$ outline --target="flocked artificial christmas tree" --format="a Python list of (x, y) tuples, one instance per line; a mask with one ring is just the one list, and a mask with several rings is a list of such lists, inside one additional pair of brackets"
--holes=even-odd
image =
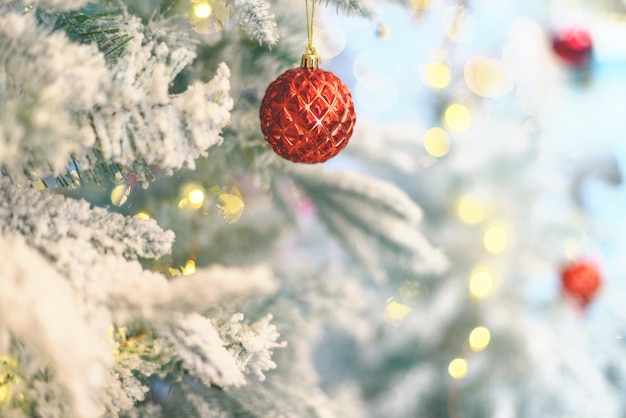
[[(332, 0), (329, 6), (367, 35), (349, 39), (345, 53), (319, 67), (335, 73), (354, 93), (357, 124), (343, 86), (339, 102), (320, 84), (289, 83), (287, 99), (276, 102), (267, 87), (285, 71), (299, 66), (301, 54), (314, 55), (312, 17), (305, 19), (305, 2), (246, 0), (108, 1), (0, 1), (0, 408), (1, 417), (512, 417), (624, 417), (623, 287), (621, 177), (619, 92), (626, 88), (618, 76), (626, 59), (609, 48), (621, 26), (605, 12), (622, 12), (619, 1), (577, 6), (593, 42), (584, 51), (584, 67), (563, 58), (563, 45), (555, 46), (554, 37), (572, 5), (555, 2), (430, 1), (401, 2), (390, 10), (411, 20), (408, 39), (375, 7), (356, 1)], [(280, 158), (266, 142), (294, 140), (305, 148), (305, 163), (329, 159), (310, 142), (320, 141), (333, 159), (323, 165), (296, 164)], [(384, 124), (375, 120), (398, 97), (404, 97), (404, 121)], [(362, 41), (391, 55), (350, 57), (350, 43)], [(586, 262), (584, 295), (567, 265), (579, 266)], [(353, 81), (342, 60), (355, 61)]]

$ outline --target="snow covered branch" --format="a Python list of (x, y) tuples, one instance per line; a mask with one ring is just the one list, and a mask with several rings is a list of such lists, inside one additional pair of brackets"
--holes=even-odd
[(232, 4), (236, 12), (240, 24), (245, 32), (252, 37), (256, 39), (261, 43), (266, 43), (269, 45), (273, 45), (277, 43), (279, 38), (274, 15), (269, 12), (270, 6), (268, 2), (264, 0), (234, 0)]
[(447, 266), (447, 260), (439, 250), (433, 248), (416, 228), (422, 217), (421, 209), (403, 192), (392, 184), (378, 180), (344, 172), (329, 173), (312, 167), (295, 167), (290, 170), (290, 174), (297, 185), (311, 198), (322, 221), (326, 223), (337, 238), (346, 243), (346, 247), (376, 276), (385, 277), (385, 267), (406, 264), (406, 269), (415, 273), (442, 272)]

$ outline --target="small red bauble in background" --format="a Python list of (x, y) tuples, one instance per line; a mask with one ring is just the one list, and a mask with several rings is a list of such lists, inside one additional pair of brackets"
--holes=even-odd
[(575, 261), (564, 266), (561, 271), (561, 276), (564, 292), (580, 302), (583, 307), (589, 303), (595, 295), (601, 286), (602, 280), (598, 267), (593, 263), (586, 261)]
[(556, 55), (560, 57), (566, 63), (573, 67), (579, 68), (588, 66), (591, 60), (593, 45), (591, 34), (585, 27), (579, 26), (573, 26), (558, 30), (552, 35), (552, 47)]
[(291, 161), (311, 164), (324, 162), (339, 153), (347, 144), (352, 134), (356, 119), (352, 97), (346, 85), (333, 73), (317, 68), (318, 56), (304, 55), (302, 63), (302, 67), (288, 70), (269, 85), (262, 102), (260, 110), (261, 129), (267, 142), (277, 154)]

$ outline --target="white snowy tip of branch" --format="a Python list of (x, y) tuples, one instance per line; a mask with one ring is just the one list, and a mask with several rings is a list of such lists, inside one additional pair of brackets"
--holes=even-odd
[(93, 137), (85, 134), (75, 119), (74, 113), (87, 111), (105, 102), (109, 79), (104, 58), (95, 45), (81, 45), (71, 42), (60, 32), (52, 33), (38, 25), (33, 13), (24, 15), (12, 14), (0, 17), (0, 60), (3, 64), (0, 70), (0, 146), (0, 164), (16, 172), (28, 164), (35, 170), (47, 174), (50, 164), (56, 174), (63, 169), (71, 153), (93, 145)]
[(37, 0), (26, 2), (30, 4), (35, 7), (43, 7), (43, 8), (59, 10), (59, 11), (77, 9), (82, 7), (89, 3), (89, 0)]
[(219, 332), (222, 338), (226, 343), (228, 350), (235, 358), (241, 371), (245, 373), (252, 373), (261, 381), (265, 380), (265, 376), (263, 372), (269, 370), (276, 368), (276, 364), (272, 359), (272, 349), (286, 346), (287, 342), (277, 342), (280, 335), (275, 326), (269, 322), (274, 318), (270, 313), (258, 321), (250, 325), (243, 322), (244, 316), (241, 312), (231, 316), (228, 321), (218, 326)]
[(191, 314), (173, 323), (160, 327), (161, 333), (172, 341), (185, 365), (207, 385), (230, 386), (241, 386), (246, 383), (245, 379), (233, 357), (226, 349), (216, 330), (208, 319), (197, 314)]
[(372, 17), (373, 15), (372, 9), (370, 5), (365, 3), (360, 0), (327, 0), (327, 4), (332, 4), (336, 6), (337, 10), (340, 10), (348, 14), (356, 14), (365, 17)]
[(0, 263), (0, 323), (5, 327), (18, 339), (37, 348), (41, 356), (52, 360), (56, 378), (66, 387), (72, 398), (75, 415), (82, 418), (99, 417), (104, 413), (98, 399), (99, 392), (106, 387), (108, 374), (107, 367), (113, 363), (112, 352), (106, 339), (96, 333), (84, 319), (85, 315), (76, 305), (70, 285), (34, 250), (28, 247), (21, 238), (8, 239), (0, 237), (0, 252), (5, 260), (12, 261)]
[(266, 43), (270, 45), (277, 44), (279, 37), (274, 14), (269, 13), (270, 7), (269, 2), (262, 0), (234, 0), (233, 5), (240, 24), (246, 33), (257, 40), (261, 43)]
[[(90, 115), (93, 134), (97, 139), (96, 146), (105, 158), (130, 167), (136, 160), (144, 160), (149, 166), (153, 164), (165, 169), (195, 168), (195, 160), (207, 155), (209, 147), (221, 144), (223, 140), (221, 132), (230, 120), (230, 111), (233, 106), (233, 100), (230, 96), (230, 71), (224, 62), (218, 66), (216, 76), (208, 83), (195, 83), (179, 95), (167, 96), (167, 88), (171, 73), (179, 70), (180, 63), (173, 62), (174, 56), (186, 61), (189, 56), (175, 51), (168, 55), (167, 64), (156, 60), (148, 51), (141, 51), (142, 45), (134, 45), (137, 51), (128, 54), (120, 60), (120, 68), (115, 78), (114, 96), (110, 107)], [(80, 163), (87, 166), (89, 162), (83, 158)], [(156, 49), (162, 50), (168, 48), (163, 44)]]
[(422, 211), (405, 193), (393, 184), (376, 179), (345, 172), (328, 173), (314, 167), (294, 167), (289, 170), (294, 180), (312, 200), (320, 217), (328, 226), (332, 233), (347, 244), (347, 248), (371, 271), (373, 276), (383, 278), (385, 274), (376, 260), (391, 259), (396, 265), (401, 258), (404, 266), (414, 273), (434, 272), (439, 274), (449, 266), (446, 257), (437, 249), (433, 248), (416, 228), (416, 224), (422, 220)]
[(203, 310), (222, 301), (231, 301), (235, 298), (242, 298), (258, 294), (267, 294), (275, 292), (278, 287), (278, 283), (268, 268), (260, 267), (233, 268), (217, 266), (198, 269), (194, 275), (181, 277), (168, 281), (164, 277), (155, 274), (151, 277), (145, 276), (138, 276), (113, 283), (110, 292), (112, 305), (116, 318), (123, 322), (134, 317), (140, 317), (147, 320), (158, 321), (168, 321), (177, 313), (188, 313)]
[(403, 191), (393, 184), (385, 181), (352, 173), (340, 171), (328, 173), (314, 167), (302, 166), (296, 166), (290, 169), (290, 173), (300, 182), (306, 183), (306, 189), (312, 193), (319, 191), (334, 196), (343, 200), (352, 200), (373, 209), (377, 209), (386, 213), (391, 214), (412, 224), (421, 222), (423, 215), (421, 208)]

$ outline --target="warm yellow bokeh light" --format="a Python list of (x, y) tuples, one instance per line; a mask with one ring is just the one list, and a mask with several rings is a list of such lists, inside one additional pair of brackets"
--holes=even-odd
[(489, 329), (483, 326), (478, 326), (472, 330), (469, 336), (469, 340), (470, 348), (475, 351), (482, 351), (487, 347), (490, 342), (491, 336)]
[(467, 85), (471, 91), (480, 96), (485, 97), (496, 97), (510, 90), (512, 86), (505, 76), (505, 73), (502, 64), (499, 60), (483, 57), (472, 57), (466, 63), (464, 69), (464, 77)]
[(447, 65), (441, 62), (434, 61), (429, 63), (428, 63), (424, 70), (424, 78), (427, 84), (434, 88), (440, 89), (448, 86), (451, 80), (451, 75), (450, 70)]
[(111, 193), (110, 199), (113, 205), (118, 206), (122, 206), (127, 200), (130, 194), (131, 190), (131, 185), (123, 183), (114, 187)]
[(190, 206), (196, 209), (200, 208), (203, 204), (205, 197), (204, 191), (199, 188), (194, 188), (189, 191), (187, 198)]
[(136, 216), (140, 218), (141, 219), (148, 220), (146, 219), (151, 219), (151, 215), (146, 211), (139, 211)]
[(213, 186), (209, 189), (219, 199), (218, 209), (228, 224), (237, 222), (243, 213), (245, 206), (244, 200), (242, 194), (236, 187), (232, 187), (230, 190), (226, 187)]
[(387, 323), (397, 323), (405, 317), (411, 312), (411, 308), (409, 306), (402, 304), (398, 302), (392, 297), (387, 300), (387, 302), (384, 313), (384, 318)]
[(410, 299), (415, 298), (420, 295), (420, 283), (416, 280), (405, 280), (399, 289), (401, 297), (405, 299)]
[(187, 261), (185, 266), (183, 269), (183, 274), (184, 276), (188, 276), (194, 274), (196, 271), (196, 266), (195, 261), (190, 259), (190, 260)]
[(458, 199), (456, 207), (458, 217), (463, 222), (469, 224), (477, 224), (483, 221), (486, 215), (486, 211), (484, 203), (479, 198), (469, 195), (465, 195)]
[(455, 379), (462, 379), (467, 375), (468, 371), (468, 364), (466, 360), (462, 358), (456, 358), (450, 362), (448, 368), (448, 372), (451, 377)]
[(200, 19), (204, 19), (208, 18), (211, 14), (212, 10), (211, 6), (207, 3), (198, 3), (194, 8), (194, 13), (196, 17)]
[(490, 227), (485, 231), (483, 239), (483, 243), (487, 251), (493, 254), (498, 254), (503, 252), (507, 247), (509, 243), (509, 234), (507, 230), (504, 226), (499, 225), (495, 225)]
[(477, 299), (481, 299), (485, 298), (490, 295), (493, 291), (495, 282), (494, 281), (494, 277), (492, 272), (484, 268), (476, 268), (472, 273), (469, 283), (469, 291), (471, 296)]
[(14, 391), (14, 387), (19, 381), (19, 379), (14, 372), (17, 368), (17, 362), (9, 356), (0, 356), (0, 404), (6, 404), (11, 400)]
[(435, 127), (430, 129), (424, 134), (423, 143), (424, 147), (429, 154), (435, 157), (441, 157), (445, 155), (449, 152), (450, 148), (450, 141), (449, 136), (445, 130), (439, 127)]
[(451, 129), (458, 132), (462, 132), (467, 130), (470, 128), (472, 121), (472, 116), (470, 110), (465, 106), (459, 103), (453, 103), (447, 107), (444, 113), (443, 118), (446, 125)]

